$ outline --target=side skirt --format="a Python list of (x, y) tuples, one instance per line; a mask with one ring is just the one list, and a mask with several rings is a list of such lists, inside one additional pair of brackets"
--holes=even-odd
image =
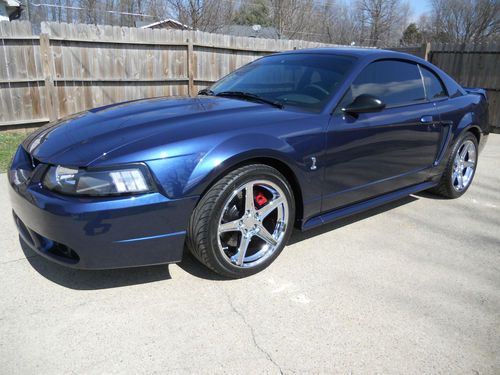
[(384, 204), (397, 200), (414, 193), (429, 189), (437, 185), (437, 182), (423, 182), (425, 183), (418, 184), (386, 194), (361, 202), (342, 208), (321, 214), (311, 218), (304, 223), (301, 230), (308, 230), (319, 226), (328, 223), (359, 213)]

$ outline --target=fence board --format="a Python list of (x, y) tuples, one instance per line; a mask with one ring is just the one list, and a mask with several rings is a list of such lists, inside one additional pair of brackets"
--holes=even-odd
[(12, 123), (28, 123), (47, 120), (45, 111), (43, 94), (44, 88), (43, 76), (39, 68), (40, 64), (39, 43), (38, 38), (32, 35), (31, 23), (25, 22), (0, 22), (0, 125)]

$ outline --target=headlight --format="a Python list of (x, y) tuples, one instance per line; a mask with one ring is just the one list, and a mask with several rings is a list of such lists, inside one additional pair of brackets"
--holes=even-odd
[(142, 193), (152, 191), (153, 189), (147, 170), (143, 167), (134, 165), (112, 170), (89, 170), (60, 166), (51, 166), (43, 178), (43, 185), (49, 189), (60, 193), (72, 195), (82, 195), (99, 196)]

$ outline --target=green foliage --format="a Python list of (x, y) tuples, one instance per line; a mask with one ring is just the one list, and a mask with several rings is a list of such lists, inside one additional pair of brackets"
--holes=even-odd
[(401, 40), (401, 44), (406, 45), (414, 45), (422, 43), (422, 36), (416, 24), (414, 23), (410, 23), (403, 33), (402, 39)]
[(12, 133), (2, 132), (0, 135), (0, 172), (4, 172), (7, 171), (10, 162), (17, 148), (23, 139), (27, 137), (26, 133)]
[(244, 25), (253, 25), (270, 26), (270, 12), (266, 0), (257, 0), (250, 3), (245, 3), (239, 10), (236, 14), (233, 21), (237, 24)]

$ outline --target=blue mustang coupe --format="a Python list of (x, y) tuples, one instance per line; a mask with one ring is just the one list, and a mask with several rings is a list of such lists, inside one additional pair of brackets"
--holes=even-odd
[(429, 189), (448, 198), (456, 198), (465, 193), (471, 184), (477, 166), (478, 154), (487, 139), (487, 102), (484, 90), (463, 88), (438, 68), (417, 57), (383, 50), (346, 48), (305, 50), (276, 54), (259, 59), (230, 74), (192, 98), (161, 98), (135, 101), (93, 109), (44, 127), (27, 138), (17, 150), (9, 172), (10, 192), (14, 216), (22, 241), (38, 253), (60, 264), (76, 268), (99, 269), (148, 265), (181, 261), (185, 244), (199, 261), (224, 277), (243, 277), (264, 269), (278, 256), (287, 242), (294, 226), (305, 230), (420, 191)]

